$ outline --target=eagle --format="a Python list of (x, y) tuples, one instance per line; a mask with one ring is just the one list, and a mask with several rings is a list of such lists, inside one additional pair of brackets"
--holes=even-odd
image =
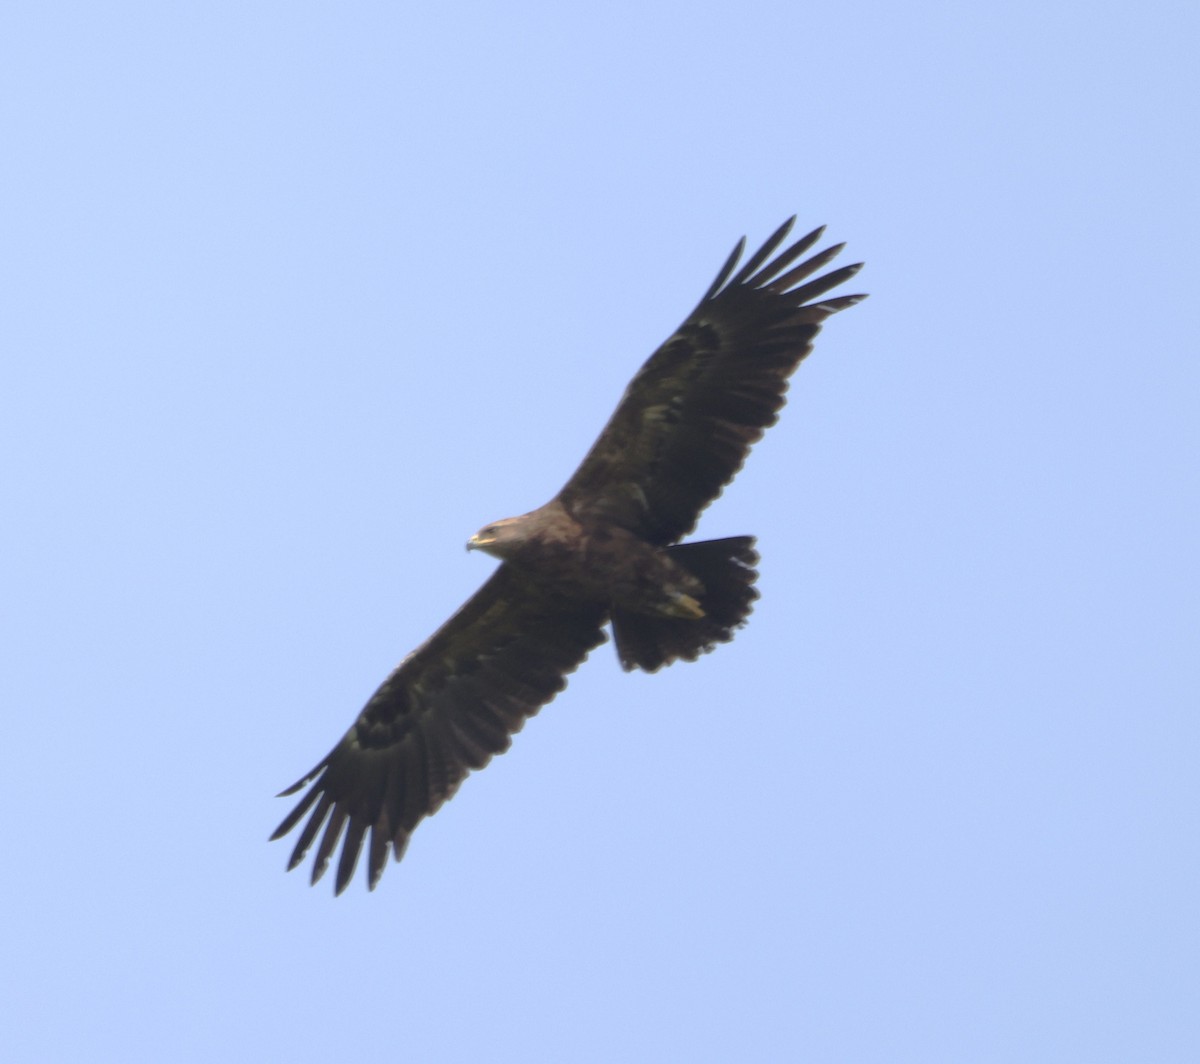
[(866, 298), (858, 294), (821, 298), (856, 274), (861, 262), (814, 277), (843, 249), (841, 243), (798, 262), (822, 237), (820, 227), (776, 254), (794, 226), (793, 216), (739, 267), (746, 241), (739, 242), (694, 310), (638, 371), (591, 450), (559, 493), (536, 511), (486, 524), (466, 545), (501, 560), (493, 575), (428, 641), (404, 658), (379, 687), (330, 754), (280, 796), (309, 789), (270, 837), (279, 840), (304, 821), (287, 869), (300, 865), (319, 834), (310, 882), (320, 880), (340, 842), (334, 893), (346, 890), (366, 844), (368, 889), (375, 889), (391, 856), (399, 862), (416, 827), (454, 795), (466, 776), (509, 748), (513, 735), (565, 686), (566, 679), (612, 631), (621, 667), (652, 672), (679, 660), (691, 661), (729, 639), (745, 622), (758, 595), (754, 536), (681, 543), (743, 464), (751, 447), (777, 419), (791, 375), (810, 351), (824, 320)]

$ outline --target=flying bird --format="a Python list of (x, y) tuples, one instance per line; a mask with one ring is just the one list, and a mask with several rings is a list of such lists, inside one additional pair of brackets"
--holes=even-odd
[(862, 264), (846, 266), (810, 280), (840, 252), (839, 244), (796, 264), (822, 237), (819, 228), (778, 253), (795, 222), (793, 217), (738, 269), (746, 240), (740, 241), (695, 309), (637, 372), (599, 438), (562, 490), (539, 510), (486, 525), (466, 545), (502, 560), (493, 575), (428, 641), (407, 656), (380, 686), (330, 754), (281, 796), (310, 788), (271, 836), (280, 839), (305, 821), (287, 868), (296, 868), (320, 834), (310, 880), (318, 882), (341, 840), (334, 891), (347, 888), (366, 843), (369, 889), (375, 889), (390, 855), (400, 861), (415, 827), (453, 795), (467, 775), (509, 748), (512, 736), (565, 686), (566, 678), (612, 631), (621, 667), (652, 672), (677, 660), (691, 661), (729, 639), (745, 623), (757, 594), (755, 538), (748, 536), (683, 543), (704, 510), (740, 470), (750, 448), (777, 419), (791, 375), (809, 352), (824, 320), (866, 298), (862, 294), (820, 298), (855, 275)]

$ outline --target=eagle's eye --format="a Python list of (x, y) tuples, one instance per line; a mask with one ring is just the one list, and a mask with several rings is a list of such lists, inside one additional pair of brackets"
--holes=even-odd
[(487, 537), (493, 537), (498, 534), (498, 527), (495, 525), (489, 525), (483, 529), (481, 535)]

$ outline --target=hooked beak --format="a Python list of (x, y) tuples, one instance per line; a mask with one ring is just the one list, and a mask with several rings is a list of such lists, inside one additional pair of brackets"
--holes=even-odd
[(478, 550), (482, 550), (486, 552), (489, 546), (495, 542), (495, 537), (476, 533), (470, 537), (466, 544), (467, 551)]
[(471, 536), (466, 545), (467, 551), (478, 550), (491, 554), (495, 554), (495, 546), (499, 538), (496, 527), (486, 526)]

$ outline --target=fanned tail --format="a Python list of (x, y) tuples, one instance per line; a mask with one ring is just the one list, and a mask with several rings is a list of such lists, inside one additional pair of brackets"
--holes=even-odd
[(622, 667), (627, 671), (637, 668), (651, 672), (680, 659), (690, 661), (732, 639), (735, 631), (744, 625), (758, 594), (753, 585), (758, 575), (754, 567), (758, 561), (754, 536), (744, 536), (674, 545), (665, 549), (670, 558), (689, 571), (703, 583), (705, 590), (699, 601), (705, 615), (698, 619), (652, 616), (614, 609), (611, 618), (617, 651)]

